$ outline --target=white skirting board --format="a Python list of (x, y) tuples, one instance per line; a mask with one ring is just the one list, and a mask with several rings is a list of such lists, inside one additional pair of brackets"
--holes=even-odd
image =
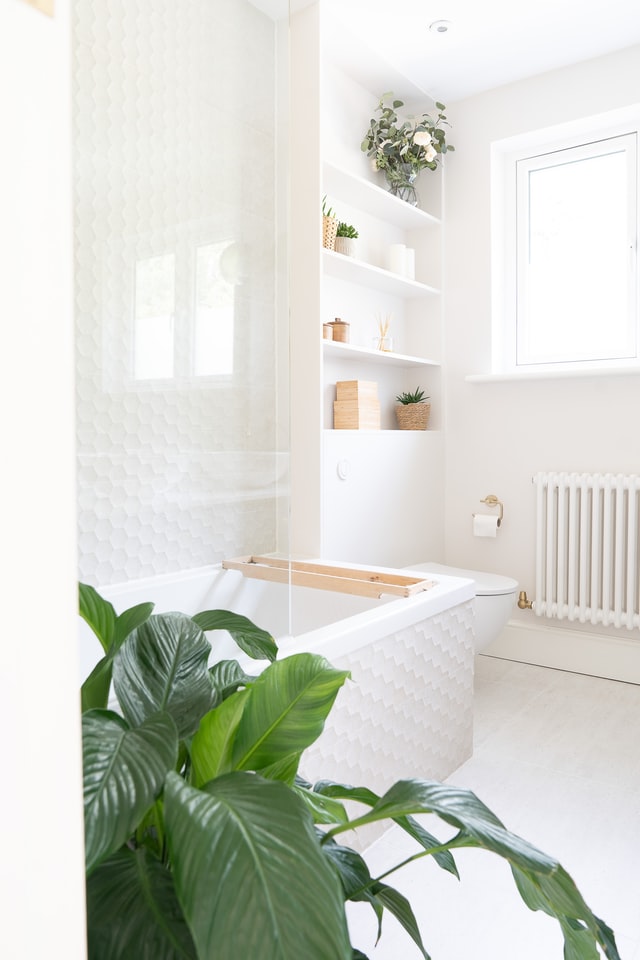
[(636, 630), (626, 637), (623, 632), (618, 636), (589, 633), (575, 629), (565, 629), (534, 622), (530, 624), (511, 620), (500, 635), (484, 652), (488, 656), (511, 660), (626, 682), (640, 684), (640, 638)]

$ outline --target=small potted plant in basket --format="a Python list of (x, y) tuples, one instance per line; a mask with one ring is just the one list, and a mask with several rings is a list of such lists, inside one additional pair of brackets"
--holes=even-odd
[(327, 206), (327, 198), (325, 194), (322, 201), (323, 241), (323, 247), (327, 249), (334, 250), (335, 242), (339, 221), (332, 208)]
[(417, 388), (413, 391), (403, 392), (397, 396), (396, 417), (399, 429), (412, 430), (427, 430), (431, 406), (429, 399), (422, 388)]
[(357, 230), (351, 225), (341, 221), (338, 224), (334, 248), (336, 252), (349, 256), (355, 256), (356, 248), (355, 242), (359, 235)]

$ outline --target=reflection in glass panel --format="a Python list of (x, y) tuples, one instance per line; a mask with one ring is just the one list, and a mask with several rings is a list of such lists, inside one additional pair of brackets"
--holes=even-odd
[(136, 261), (135, 273), (134, 340), (134, 379), (169, 378), (174, 377), (174, 322), (175, 300), (175, 255), (168, 254)]
[[(200, 568), (231, 556), (286, 551), (288, 520), (288, 339), (286, 226), (288, 49), (286, 19), (276, 22), (247, 0), (131, 2), (123, 5), (104, 0), (73, 0), (76, 273), (80, 564), (82, 580), (102, 586)], [(250, 388), (231, 390), (232, 364), (236, 379), (240, 368)], [(221, 150), (220, 132), (232, 130)], [(87, 23), (96, 32), (87, 43)], [(250, 236), (248, 250), (237, 245)]]
[(196, 301), (193, 369), (196, 376), (217, 375), (230, 375), (233, 371), (233, 358), (235, 287), (237, 279), (237, 246), (231, 239), (198, 247), (196, 258)]

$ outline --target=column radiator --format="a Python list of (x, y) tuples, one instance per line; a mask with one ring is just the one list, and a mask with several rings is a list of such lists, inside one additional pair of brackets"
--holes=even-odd
[(639, 554), (640, 477), (608, 474), (538, 473), (533, 479), (537, 492), (536, 569), (536, 599), (532, 607), (536, 615), (633, 629), (640, 626)]

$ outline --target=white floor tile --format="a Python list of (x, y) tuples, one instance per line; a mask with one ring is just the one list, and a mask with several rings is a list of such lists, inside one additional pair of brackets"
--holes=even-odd
[[(640, 739), (640, 687), (486, 657), (476, 658), (475, 755), (449, 778), (450, 782), (472, 789), (511, 829), (559, 860), (572, 876), (592, 909), (615, 929), (622, 960), (640, 960), (640, 764), (636, 761)], [(427, 860), (417, 861), (387, 879), (408, 896), (418, 917), (426, 948), (434, 960), (562, 960), (562, 939), (556, 924), (544, 915), (531, 913), (520, 900), (507, 865), (486, 852), (466, 850), (455, 854), (462, 877), (460, 884)], [(417, 960), (421, 954), (392, 917), (385, 917), (381, 942), (375, 947), (376, 921), (372, 912), (360, 903), (348, 911), (354, 942), (373, 960)], [(365, 854), (371, 869), (376, 875), (415, 851), (414, 843), (396, 826)], [(428, 827), (438, 836), (448, 836), (446, 828), (430, 817)]]

